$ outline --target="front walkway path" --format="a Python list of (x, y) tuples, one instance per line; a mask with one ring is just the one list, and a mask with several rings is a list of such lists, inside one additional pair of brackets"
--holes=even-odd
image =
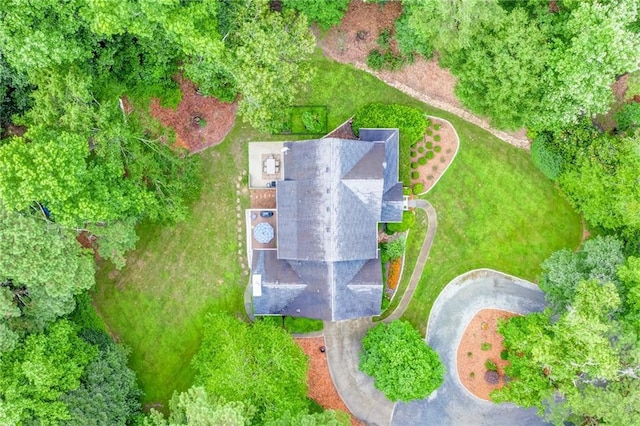
[(424, 268), (437, 230), (437, 216), (435, 208), (427, 201), (422, 199), (409, 200), (409, 207), (420, 208), (424, 210), (427, 216), (428, 223), (427, 230), (422, 246), (408, 285), (402, 296), (401, 300), (391, 315), (384, 319), (384, 322), (388, 323), (401, 317), (404, 313), (408, 306), (420, 280)]
[(447, 369), (443, 385), (427, 399), (408, 403), (397, 403), (392, 425), (424, 424), (441, 426), (456, 425), (502, 425), (534, 426), (546, 424), (536, 414), (536, 409), (526, 410), (511, 404), (496, 404), (477, 398), (464, 388), (459, 379), (456, 366), (457, 349), (467, 324), (481, 309), (499, 309), (522, 314), (543, 310), (545, 306), (544, 293), (536, 286), (526, 281), (487, 269), (481, 269), (468, 272), (452, 280), (439, 295), (431, 311), (427, 328), (427, 343), (439, 353)]

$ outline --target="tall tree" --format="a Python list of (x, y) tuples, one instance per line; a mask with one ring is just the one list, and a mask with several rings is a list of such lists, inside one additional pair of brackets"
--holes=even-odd
[(3, 373), (0, 377), (0, 423), (5, 424), (57, 424), (62, 421), (71, 419), (67, 405), (59, 398), (66, 393), (78, 388), (85, 368), (97, 354), (96, 348), (79, 338), (73, 324), (65, 320), (60, 320), (49, 327), (46, 331), (28, 336), (22, 345), (0, 357), (0, 368)]
[(209, 394), (218, 396), (227, 401), (236, 401), (243, 402), (255, 407), (257, 411), (251, 421), (257, 423), (279, 418), (288, 412), (295, 414), (305, 411), (308, 405), (306, 398), (307, 387), (306, 382), (307, 359), (302, 351), (282, 328), (259, 322), (249, 325), (227, 315), (208, 315), (203, 328), (204, 334), (200, 349), (193, 359), (192, 364), (197, 373), (196, 384), (204, 387)]
[(43, 218), (41, 213), (32, 214), (9, 211), (0, 204), (0, 303), (5, 314), (0, 321), (16, 331), (27, 329), (36, 329), (72, 311), (75, 307), (74, 296), (92, 287), (94, 283), (94, 273), (93, 260), (90, 254), (83, 250), (74, 237), (75, 233), (65, 230)]

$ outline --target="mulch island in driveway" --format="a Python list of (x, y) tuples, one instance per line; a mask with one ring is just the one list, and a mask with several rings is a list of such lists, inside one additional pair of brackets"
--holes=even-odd
[(509, 363), (500, 357), (503, 350), (503, 338), (497, 331), (498, 319), (507, 319), (516, 315), (507, 311), (492, 309), (482, 309), (474, 316), (467, 326), (457, 351), (457, 367), (460, 380), (465, 388), (479, 398), (490, 401), (490, 392), (502, 388), (508, 379), (504, 374), (504, 369)]

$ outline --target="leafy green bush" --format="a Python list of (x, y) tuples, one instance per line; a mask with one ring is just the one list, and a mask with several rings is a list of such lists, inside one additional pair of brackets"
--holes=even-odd
[(441, 146), (435, 146), (434, 149), (435, 152), (438, 153), (441, 151)]
[(434, 132), (430, 129), (427, 129), (426, 131), (426, 135), (431, 136), (433, 133)]
[(397, 238), (385, 243), (380, 244), (381, 255), (381, 262), (384, 264), (391, 260), (397, 259), (403, 256), (406, 244), (406, 239), (404, 235), (402, 235)]
[(407, 186), (410, 182), (410, 168), (411, 160), (410, 153), (411, 147), (422, 138), (427, 127), (427, 120), (423, 112), (415, 108), (394, 104), (387, 105), (379, 103), (373, 103), (365, 106), (358, 111), (353, 120), (352, 126), (357, 136), (360, 128), (398, 128), (400, 141), (400, 178)]
[(417, 35), (409, 23), (410, 14), (403, 10), (403, 14), (395, 21), (395, 35), (400, 51), (406, 55), (411, 56), (414, 52), (418, 53), (428, 59), (433, 55), (433, 46), (426, 41), (426, 37), (422, 37)]
[(419, 172), (415, 171), (411, 173), (412, 180), (413, 179), (418, 179), (420, 175)]
[(411, 154), (410, 154), (412, 158), (416, 157), (417, 156), (417, 152), (413, 151), (411, 151)]
[(424, 157), (420, 157), (418, 161), (420, 165), (426, 165), (427, 163), (427, 159)]
[(382, 323), (371, 329), (362, 340), (364, 353), (359, 364), (359, 369), (375, 379), (374, 385), (386, 395), (392, 401), (407, 401), (424, 398), (430, 394), (442, 384), (445, 372), (445, 368), (436, 352), (426, 345), (421, 335), (408, 322), (397, 320), (388, 324)]
[(481, 342), (481, 350), (483, 351), (487, 351), (491, 349), (492, 347), (492, 345), (491, 344), (487, 342), (483, 342), (482, 344)]
[(488, 359), (487, 359), (485, 363), (485, 366), (486, 370), (491, 371), (496, 371), (497, 373), (497, 365), (492, 361)]
[(386, 227), (388, 231), (392, 233), (399, 232), (404, 232), (414, 225), (416, 220), (414, 212), (410, 211), (403, 211), (403, 218), (402, 222), (398, 223), (387, 223)]
[(500, 358), (503, 360), (507, 360), (508, 358), (508, 351), (505, 349), (506, 350), (502, 350), (500, 354)]
[(428, 149), (432, 149), (433, 145), (433, 143), (431, 142), (426, 142), (426, 148)]
[(385, 59), (383, 54), (377, 49), (372, 49), (369, 53), (367, 57), (367, 61), (366, 62), (368, 67), (376, 71), (381, 70), (384, 66)]
[(418, 162), (411, 162), (411, 169), (417, 169), (418, 165), (419, 166)]
[(439, 142), (441, 140), (441, 136), (438, 134), (436, 134), (433, 138), (433, 139), (435, 142)]
[(296, 317), (286, 316), (285, 319), (285, 329), (290, 333), (307, 333), (317, 331), (323, 330), (323, 324), (322, 320), (300, 317)]
[(439, 124), (434, 124), (434, 130), (438, 131), (441, 127), (441, 125)]
[(418, 195), (424, 192), (424, 185), (421, 183), (415, 183), (413, 187), (413, 191), (415, 195)]
[(304, 111), (301, 118), (305, 128), (311, 133), (323, 133), (325, 126), (323, 121), (321, 121), (321, 117), (317, 114), (315, 114), (310, 111)]
[(640, 71), (637, 70), (629, 74), (627, 81), (627, 90), (625, 94), (626, 99), (630, 99), (636, 95), (640, 94)]
[(534, 163), (543, 174), (552, 180), (556, 180), (561, 172), (562, 157), (552, 150), (545, 135), (540, 135), (534, 140), (531, 146), (531, 155)]
[(435, 155), (433, 151), (429, 151), (425, 153), (426, 160), (427, 159), (433, 159)]
[(418, 152), (420, 153), (424, 153), (425, 149), (425, 148), (421, 146), (418, 148)]
[(620, 131), (625, 131), (634, 129), (640, 126), (640, 103), (635, 102), (626, 104), (615, 114), (614, 118)]
[(309, 22), (317, 22), (322, 29), (328, 29), (333, 26), (339, 24), (343, 17), (348, 5), (349, 0), (284, 0), (283, 3), (286, 8), (291, 8), (297, 10), (307, 16)]
[(391, 42), (391, 29), (388, 29), (388, 28), (381, 31), (376, 40), (379, 47), (384, 51), (388, 50), (390, 48)]

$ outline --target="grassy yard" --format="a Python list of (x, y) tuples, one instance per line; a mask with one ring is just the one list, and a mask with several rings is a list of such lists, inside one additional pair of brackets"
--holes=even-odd
[[(173, 226), (144, 225), (139, 228), (140, 240), (135, 251), (128, 255), (126, 267), (118, 273), (107, 263), (101, 264), (98, 273), (94, 304), (114, 335), (132, 348), (131, 363), (146, 394), (145, 402), (166, 404), (174, 390), (183, 390), (191, 385), (194, 376), (188, 365), (201, 340), (201, 326), (205, 312), (219, 309), (244, 317), (243, 293), (247, 278), (242, 274), (238, 259), (236, 204), (236, 178), (246, 166), (246, 143), (251, 140), (286, 139), (281, 136), (265, 136), (239, 121), (223, 143), (202, 153), (204, 180), (202, 197), (194, 204), (192, 215), (186, 222)], [(318, 54), (313, 58), (318, 71), (308, 91), (301, 96), (297, 105), (328, 105), (328, 128), (333, 129), (355, 113), (359, 107), (370, 102), (394, 102), (421, 108), (429, 114), (449, 119), (459, 132), (462, 146), (453, 166), (428, 197), (438, 211), (439, 225), (430, 260), (406, 317), (423, 330), (429, 310), (440, 289), (454, 276), (472, 268), (490, 267), (535, 280), (541, 261), (559, 247), (575, 247), (580, 236), (580, 221), (548, 180), (535, 170), (527, 153), (507, 145), (484, 131), (453, 116), (422, 104), (361, 71), (324, 59)], [(418, 250), (421, 242), (410, 237), (408, 244)], [(240, 197), (242, 208), (248, 207), (248, 197), (245, 193)], [(415, 237), (425, 232), (413, 231)]]

